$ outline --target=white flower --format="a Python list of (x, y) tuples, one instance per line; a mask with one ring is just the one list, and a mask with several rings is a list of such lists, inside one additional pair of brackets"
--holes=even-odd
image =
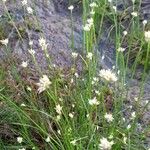
[(46, 41), (42, 36), (39, 40), (39, 44), (42, 48), (42, 50), (43, 50), (47, 49), (47, 45), (48, 45), (46, 42)]
[(76, 144), (76, 140), (74, 140), (70, 142), (71, 144), (75, 146)]
[(58, 105), (56, 105), (55, 109), (56, 111), (59, 115), (62, 114), (62, 105), (61, 107), (58, 103)]
[(35, 84), (39, 87), (38, 90), (39, 94), (40, 93), (47, 89), (48, 87), (49, 89), (49, 86), (51, 83), (48, 77), (46, 76), (48, 75), (44, 75), (39, 79), (39, 83)]
[(107, 121), (108, 122), (112, 122), (114, 119), (112, 115), (113, 114), (110, 114), (106, 113), (104, 117)]
[(27, 11), (29, 14), (33, 14), (33, 9), (31, 7), (27, 7)]
[(98, 7), (98, 6), (95, 2), (91, 2), (93, 3), (90, 3), (90, 6), (91, 8)]
[(0, 43), (1, 43), (6, 46), (7, 46), (8, 42), (8, 37), (7, 39), (1, 40), (0, 39)]
[(89, 18), (88, 20), (87, 18), (87, 24), (88, 22), (89, 26), (92, 26), (94, 22), (93, 18)]
[(78, 54), (79, 53), (73, 52), (72, 51), (72, 56), (73, 58), (77, 58)]
[(69, 117), (72, 118), (74, 117), (74, 113), (69, 113)]
[(50, 142), (50, 137), (48, 136), (45, 140), (47, 143)]
[(100, 91), (95, 90), (96, 91), (94, 91), (96, 95), (97, 93), (98, 97), (101, 93)]
[(109, 3), (113, 2), (111, 1), (113, 0), (108, 0)]
[(23, 107), (27, 106), (23, 103), (19, 106)]
[(126, 144), (127, 138), (128, 137), (124, 136), (123, 141), (124, 144)]
[(74, 81), (74, 79), (72, 77), (70, 83), (73, 83)]
[(105, 58), (105, 56), (103, 54), (101, 59), (104, 60)]
[(129, 33), (126, 31), (127, 30), (123, 31), (123, 35), (125, 36)]
[(136, 113), (134, 112), (132, 112), (131, 117), (131, 119), (135, 119), (136, 117)]
[(27, 86), (27, 90), (31, 92), (32, 91), (31, 87)]
[(92, 9), (90, 12), (91, 15), (94, 15), (95, 13), (96, 12)]
[(57, 130), (57, 132), (60, 136), (61, 135), (61, 131), (59, 130)]
[(142, 22), (144, 26), (146, 25), (148, 21), (147, 20), (143, 20), (143, 22)]
[(120, 47), (116, 50), (119, 52), (124, 52), (125, 50), (125, 48)]
[(102, 69), (101, 71), (100, 69), (99, 76), (110, 82), (116, 82), (117, 81), (117, 77), (116, 76), (112, 71), (108, 69), (109, 70)]
[(134, 99), (137, 103), (138, 100), (138, 97), (134, 97)]
[(113, 141), (109, 142), (106, 138), (102, 137), (104, 138), (100, 139), (100, 143), (99, 146), (101, 150), (111, 150), (111, 148), (114, 143)]
[(21, 2), (23, 6), (27, 5), (27, 0), (22, 0)]
[(22, 137), (17, 137), (17, 141), (18, 143), (22, 143), (23, 139)]
[(72, 11), (74, 8), (74, 7), (75, 6), (71, 5), (67, 8)]
[(22, 149), (17, 149), (20, 150), (27, 150), (24, 148), (20, 148)]
[(77, 79), (79, 77), (78, 73), (76, 73), (74, 74)]
[(145, 40), (146, 42), (150, 42), (150, 29), (149, 31), (145, 31), (144, 36), (145, 36)]
[(61, 116), (59, 115), (58, 116), (57, 114), (56, 119), (58, 122), (61, 118)]
[(99, 103), (96, 98), (95, 96), (94, 98), (89, 100), (89, 104), (92, 105), (99, 105)]
[(1, 0), (5, 3), (7, 0)]
[(21, 67), (26, 68), (28, 66), (28, 62), (27, 61), (23, 61), (21, 64)]
[(137, 17), (138, 15), (138, 13), (137, 12), (133, 12), (130, 14), (134, 17)]
[(33, 45), (33, 41), (30, 40), (29, 43), (30, 47), (31, 46)]
[(91, 60), (92, 60), (93, 54), (90, 52), (88, 52), (86, 57)]
[(89, 24), (85, 24), (85, 26), (83, 28), (84, 31), (90, 31), (91, 27)]
[(34, 53), (36, 52), (32, 49), (29, 49), (28, 52), (32, 55), (36, 54)]
[(130, 123), (127, 127), (128, 131), (131, 127), (131, 126)]
[(118, 7), (114, 6), (112, 7), (115, 12), (117, 12), (117, 8)]

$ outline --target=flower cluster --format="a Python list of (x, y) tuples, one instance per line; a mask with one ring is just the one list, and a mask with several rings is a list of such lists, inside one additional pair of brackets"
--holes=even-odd
[(111, 150), (111, 148), (114, 143), (113, 141), (109, 142), (107, 139), (107, 138), (102, 137), (104, 138), (100, 139), (99, 149), (100, 148), (102, 150)]
[(146, 42), (150, 42), (150, 31), (145, 31), (144, 36), (145, 36), (145, 40)]
[(39, 79), (39, 83), (35, 84), (39, 87), (38, 89), (38, 93), (40, 93), (44, 91), (48, 88), (49, 88), (49, 86), (51, 83), (48, 77), (46, 76), (48, 75), (44, 75)]
[(102, 69), (101, 71), (100, 69), (99, 76), (110, 82), (116, 82), (117, 81), (117, 77), (109, 68), (108, 70)]

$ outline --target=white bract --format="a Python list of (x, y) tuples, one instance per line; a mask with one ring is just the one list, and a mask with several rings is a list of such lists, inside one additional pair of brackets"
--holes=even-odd
[(102, 150), (111, 150), (111, 148), (114, 143), (113, 141), (108, 142), (110, 141), (106, 140), (108, 139), (103, 137), (104, 138), (100, 139), (99, 149), (100, 148)]
[(39, 87), (38, 89), (38, 93), (40, 93), (44, 91), (49, 88), (49, 87), (51, 83), (48, 77), (46, 76), (48, 75), (44, 75), (39, 79), (39, 83), (35, 84)]

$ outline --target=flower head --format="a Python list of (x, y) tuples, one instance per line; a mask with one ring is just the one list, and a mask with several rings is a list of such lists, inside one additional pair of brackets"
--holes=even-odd
[(148, 21), (147, 20), (143, 20), (143, 22), (142, 22), (144, 26), (146, 25)]
[(99, 76), (110, 82), (116, 82), (117, 81), (117, 77), (116, 76), (112, 71), (108, 69), (109, 70), (102, 69), (101, 71), (100, 69)]
[(61, 107), (58, 103), (58, 105), (56, 105), (55, 109), (56, 111), (59, 115), (62, 114), (62, 105)]
[(114, 119), (112, 115), (113, 114), (110, 114), (106, 113), (104, 117), (107, 121), (108, 122), (112, 122)]
[(79, 53), (73, 52), (72, 51), (72, 56), (73, 58), (77, 58), (78, 54)]
[(42, 48), (42, 50), (43, 50), (47, 49), (47, 45), (48, 45), (46, 42), (46, 41), (42, 36), (39, 40), (39, 44)]
[(18, 143), (22, 143), (23, 139), (22, 137), (17, 137), (17, 141)]
[(78, 141), (74, 140), (70, 142), (71, 144), (75, 146), (77, 143), (76, 142)]
[(31, 7), (27, 7), (27, 11), (29, 14), (33, 14), (33, 9)]
[(23, 61), (21, 65), (24, 69), (25, 68), (28, 66), (28, 62), (27, 61)]
[(116, 50), (119, 52), (124, 52), (125, 50), (125, 48), (120, 47)]
[(6, 46), (8, 45), (8, 39), (3, 39), (5, 40), (0, 40), (0, 44), (1, 43)]
[(51, 83), (48, 77), (46, 76), (48, 75), (44, 75), (39, 79), (39, 83), (35, 84), (39, 87), (38, 90), (39, 94), (40, 93), (47, 89), (48, 87), (49, 89), (49, 86)]
[(73, 7), (75, 6), (71, 5), (67, 8), (71, 11), (75, 8)]
[(91, 8), (98, 7), (98, 6), (95, 2), (91, 2), (93, 3), (90, 3), (90, 6)]
[(150, 42), (150, 29), (149, 31), (145, 31), (144, 36), (145, 36), (145, 40), (146, 42)]
[(94, 98), (89, 100), (89, 104), (92, 105), (99, 105), (99, 103), (96, 98), (95, 96)]
[(27, 51), (32, 55), (36, 54), (35, 53), (35, 52), (32, 48)]
[(123, 31), (123, 35), (125, 36), (129, 33), (126, 31), (127, 30)]
[(130, 14), (134, 17), (137, 17), (138, 15), (138, 13), (137, 12), (133, 12)]
[(23, 6), (27, 5), (27, 0), (22, 0), (21, 2)]
[(114, 143), (113, 141), (109, 142), (107, 139), (107, 138), (102, 137), (104, 138), (100, 139), (100, 143), (99, 146), (101, 150), (111, 150), (111, 148)]
[(90, 52), (88, 52), (86, 57), (91, 60), (92, 60), (93, 54)]
[(50, 142), (50, 137), (48, 136), (45, 140), (47, 143)]

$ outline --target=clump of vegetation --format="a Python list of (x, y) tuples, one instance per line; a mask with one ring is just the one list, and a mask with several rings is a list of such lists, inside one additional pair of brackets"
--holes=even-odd
[[(114, 23), (115, 33), (114, 39), (116, 48), (116, 65), (109, 69), (99, 69), (98, 66), (97, 56), (95, 54), (95, 47), (97, 43), (97, 37), (102, 33), (104, 20), (107, 14), (107, 7), (112, 1), (97, 1), (90, 3), (86, 0), (83, 0), (83, 50), (87, 53), (83, 56), (76, 52), (72, 51), (72, 67), (67, 70), (61, 69), (51, 63), (51, 59), (48, 53), (48, 44), (43, 35), (38, 39), (38, 43), (44, 54), (49, 66), (48, 70), (45, 72), (42, 71), (35, 57), (35, 52), (33, 48), (33, 42), (29, 38), (29, 53), (35, 66), (32, 71), (28, 60), (22, 62), (18, 59), (11, 57), (5, 63), (1, 63), (0, 68), (0, 112), (1, 116), (0, 137), (0, 149), (5, 149), (9, 150), (14, 149), (23, 150), (27, 149), (46, 150), (54, 149), (55, 150), (72, 150), (77, 149), (82, 150), (86, 149), (91, 150), (95, 149), (110, 150), (118, 150), (122, 149), (137, 150), (145, 150), (149, 148), (145, 143), (145, 141), (149, 127), (148, 125), (141, 131), (138, 123), (143, 112), (143, 108), (140, 104), (142, 97), (144, 85), (146, 79), (150, 53), (150, 31), (143, 30), (142, 35), (137, 36), (136, 30), (129, 34), (126, 30), (121, 33), (122, 31), (117, 19), (117, 8), (113, 6), (110, 15)], [(131, 109), (128, 117), (124, 113), (130, 110), (124, 106), (127, 101), (128, 90), (126, 86), (130, 53), (135, 45), (131, 43), (134, 41), (140, 41), (136, 47), (139, 51), (136, 55), (137, 59), (133, 59), (132, 74), (134, 75), (138, 62), (143, 60), (143, 57), (140, 57), (142, 48), (146, 50), (142, 54), (145, 58), (144, 64), (139, 97), (135, 97), (136, 105), (136, 110)], [(133, 11), (131, 15), (131, 32), (137, 25), (138, 19), (138, 13)], [(33, 10), (28, 4), (26, 0), (22, 0), (22, 5), (27, 11), (28, 15), (34, 16)], [(83, 71), (78, 72), (75, 62), (79, 56), (82, 60)], [(9, 47), (9, 40), (4, 36), (0, 42), (7, 50)], [(68, 7), (72, 18), (73, 5)], [(74, 51), (73, 31), (72, 33), (72, 48)], [(123, 41), (126, 42), (127, 47), (122, 47)], [(101, 16), (96, 14), (101, 10), (102, 12)], [(19, 36), (22, 29), (17, 29)], [(149, 103), (145, 104), (144, 109), (146, 109)], [(126, 59), (123, 51), (126, 51)], [(6, 2), (3, 0), (4, 7)], [(98, 22), (101, 22), (98, 28)]]

